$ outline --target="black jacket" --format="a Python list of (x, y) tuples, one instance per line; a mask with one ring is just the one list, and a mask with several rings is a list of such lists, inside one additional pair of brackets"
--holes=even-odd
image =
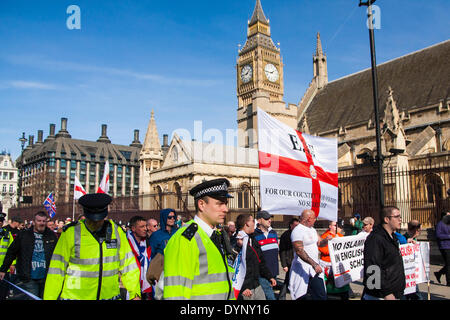
[[(364, 247), (364, 292), (372, 296), (382, 298), (390, 294), (394, 294), (397, 299), (402, 298), (406, 284), (403, 261), (399, 248), (398, 240), (394, 234), (391, 237), (382, 225), (377, 225), (366, 239)], [(371, 266), (378, 266), (380, 271), (380, 286), (375, 286), (377, 273), (375, 268), (367, 269)]]
[(294, 254), (293, 249), (291, 238), (291, 235), (292, 231), (290, 228), (284, 232), (280, 237), (279, 252), (281, 265), (284, 269), (286, 267), (290, 268), (291, 266)]
[(240, 291), (241, 293), (247, 289), (254, 289), (259, 286), (259, 277), (265, 278), (269, 280), (273, 278), (272, 274), (266, 265), (264, 258), (263, 253), (259, 244), (255, 239), (253, 235), (249, 235), (249, 240), (247, 245), (246, 254), (246, 275), (242, 287)]
[[(2, 266), (0, 268), (0, 272), (7, 272), (14, 259), (17, 259), (16, 264), (16, 269), (17, 275), (20, 280), (26, 281), (30, 280), (32, 256), (33, 255), (35, 238), (33, 228), (32, 228), (19, 232), (17, 236), (8, 249)], [(56, 234), (48, 228), (46, 228), (43, 234), (44, 251), (45, 255), (47, 272), (49, 267), (52, 255), (57, 242)]]

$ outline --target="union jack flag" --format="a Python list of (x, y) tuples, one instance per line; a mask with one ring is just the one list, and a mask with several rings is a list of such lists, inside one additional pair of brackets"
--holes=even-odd
[(50, 218), (52, 218), (55, 216), (56, 212), (56, 206), (54, 198), (52, 193), (50, 193), (47, 197), (43, 204)]

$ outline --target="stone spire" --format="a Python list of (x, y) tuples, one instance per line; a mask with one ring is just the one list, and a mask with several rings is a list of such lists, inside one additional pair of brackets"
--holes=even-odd
[(389, 86), (388, 91), (388, 98), (386, 104), (385, 112), (383, 121), (385, 130), (386, 129), (390, 129), (392, 132), (396, 133), (401, 125), (399, 112), (394, 99), (393, 95), (393, 91), (392, 87)]
[(323, 52), (322, 45), (320, 37), (320, 33), (318, 31), (317, 35), (316, 48), (316, 52), (314, 56), (313, 55), (313, 60), (314, 78), (317, 84), (318, 89), (320, 89), (324, 87), (328, 82), (327, 65), (327, 58), (325, 54)]
[(257, 0), (253, 14), (251, 19), (249, 23), (249, 26), (251, 26), (258, 22), (265, 23), (263, 24), (269, 25), (269, 22), (264, 13), (262, 7), (260, 0)]
[(140, 168), (139, 189), (141, 193), (148, 194), (152, 192), (151, 188), (150, 173), (152, 171), (160, 168), (162, 164), (163, 160), (163, 155), (160, 143), (153, 109), (151, 113), (151, 118), (148, 125), (146, 134), (145, 138), (140, 154), (139, 158), (140, 164)]
[(322, 45), (320, 36), (320, 32), (317, 32), (316, 50), (316, 56), (322, 56), (323, 54)]
[(393, 89), (389, 86), (388, 90), (388, 94), (383, 121), (382, 136), (385, 142), (385, 151), (388, 152), (391, 148), (400, 149), (406, 150), (406, 136), (397, 106), (394, 98)]
[(260, 0), (257, 0), (254, 11), (252, 17), (248, 22), (247, 39), (245, 44), (240, 52), (240, 55), (244, 54), (258, 46), (261, 46), (275, 51), (279, 51), (279, 50), (272, 41), (269, 21), (264, 14)]
[(154, 111), (152, 110), (151, 114), (151, 118), (149, 122), (145, 138), (142, 149), (142, 153), (149, 153), (147, 152), (160, 153), (161, 151), (161, 146), (159, 141), (159, 137), (154, 116)]

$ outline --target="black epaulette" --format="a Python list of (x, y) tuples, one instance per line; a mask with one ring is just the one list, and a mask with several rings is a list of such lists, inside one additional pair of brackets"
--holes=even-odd
[(3, 227), (1, 228), (0, 229), (0, 239), (4, 239), (3, 238), (6, 240), (9, 240), (9, 233), (7, 229), (5, 228), (7, 227)]
[(76, 226), (78, 223), (78, 221), (73, 221), (75, 222), (72, 222), (64, 226), (63, 225), (63, 230), (64, 232), (69, 228), (73, 226)]
[(182, 235), (190, 241), (194, 236), (198, 229), (198, 227), (197, 223), (191, 223), (182, 234)]

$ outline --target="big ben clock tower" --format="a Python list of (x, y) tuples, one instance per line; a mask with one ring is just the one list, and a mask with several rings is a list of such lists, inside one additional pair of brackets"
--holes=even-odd
[(238, 99), (237, 118), (239, 133), (238, 141), (240, 147), (246, 147), (257, 148), (257, 142), (256, 128), (257, 122), (257, 111), (258, 107), (283, 121), (287, 120), (286, 116), (290, 118), (288, 122), (295, 126), (296, 111), (290, 113), (283, 101), (284, 88), (283, 79), (283, 65), (280, 53), (280, 49), (275, 46), (271, 37), (270, 24), (263, 11), (260, 0), (257, 0), (255, 8), (251, 19), (248, 23), (247, 38), (245, 45), (239, 51), (239, 55), (237, 61), (237, 95)]

